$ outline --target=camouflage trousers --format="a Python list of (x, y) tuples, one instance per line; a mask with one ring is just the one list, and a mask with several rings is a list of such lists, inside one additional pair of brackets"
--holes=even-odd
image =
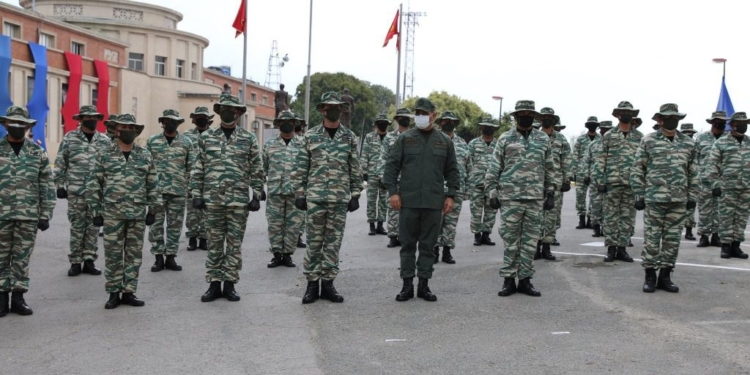
[(710, 235), (713, 233), (718, 233), (719, 226), (718, 219), (718, 214), (719, 198), (713, 197), (711, 185), (708, 183), (702, 183), (702, 185), (698, 201), (699, 222), (697, 232), (698, 235)]
[(236, 283), (240, 280), (239, 272), (242, 268), (242, 261), (241, 246), (244, 238), (249, 212), (246, 206), (225, 206), (211, 205), (206, 208), (206, 218), (208, 252), (206, 260), (206, 281), (210, 283), (216, 281), (227, 281)]
[(453, 210), (447, 215), (443, 217), (440, 234), (437, 240), (436, 246), (447, 246), (454, 249), (456, 247), (455, 243), (456, 229), (459, 218), (461, 212), (463, 199), (460, 195), (462, 193), (457, 193), (454, 202)]
[(273, 253), (289, 254), (293, 254), (296, 248), (300, 228), (303, 224), (305, 215), (305, 211), (300, 210), (294, 206), (295, 195), (268, 195), (266, 203), (266, 216), (268, 224), (268, 233), (270, 245), (269, 251)]
[(67, 199), (68, 201), (68, 209), (67, 214), (70, 224), (70, 252), (68, 256), (70, 263), (81, 263), (86, 260), (96, 260), (98, 257), (97, 253), (98, 247), (98, 228), (92, 224), (92, 217), (87, 204), (83, 195), (76, 195), (70, 194)]
[(591, 189), (590, 196), (590, 206), (589, 206), (591, 222), (592, 225), (599, 224), (599, 225), (603, 224), (604, 200), (606, 194)]
[(559, 228), (558, 224), (560, 219), (563, 199), (563, 193), (557, 192), (554, 197), (554, 209), (542, 212), (542, 242), (548, 244), (552, 244), (556, 236), (557, 229)]
[(674, 267), (677, 259), (681, 236), (682, 224), (684, 222), (686, 213), (686, 206), (685, 202), (669, 203), (647, 203), (644, 212), (644, 248), (641, 255), (643, 268), (648, 269), (659, 269), (669, 267)]
[(137, 291), (139, 272), (142, 262), (142, 254), (145, 226), (145, 219), (127, 220), (110, 219), (105, 217), (104, 224), (104, 235), (105, 277), (106, 281), (105, 288), (107, 293), (133, 293)]
[(603, 225), (605, 229), (605, 246), (611, 246), (626, 247), (630, 241), (631, 232), (635, 222), (636, 210), (634, 206), (634, 195), (630, 185), (616, 185), (614, 186), (608, 186), (608, 190), (604, 198)]
[(503, 264), (499, 271), (501, 278), (514, 278), (523, 279), (534, 275), (533, 258), (536, 251), (537, 244), (541, 237), (541, 229), (543, 212), (543, 200), (502, 200), (500, 210), (502, 222), (498, 231), (505, 245)]
[(471, 195), (470, 209), (471, 215), (470, 229), (472, 233), (491, 233), (495, 224), (497, 214), (497, 210), (491, 208), (488, 202), (489, 200), (485, 195), (484, 189), (476, 188), (472, 190)]
[(33, 251), (37, 232), (37, 221), (16, 221), (2, 220), (0, 223), (0, 292), (8, 292), (13, 291), (26, 292), (29, 287), (29, 267), (30, 257)]
[(442, 210), (438, 209), (412, 208), (402, 207), (400, 212), (399, 231), (399, 238), (402, 244), (400, 251), (400, 278), (412, 278), (416, 276), (420, 278), (430, 279), (433, 275), (435, 254), (433, 250), (441, 230)]
[[(180, 237), (182, 232), (185, 213), (185, 206), (186, 198), (182, 196), (170, 195), (162, 195), (163, 201), (164, 209), (155, 215), (155, 223), (149, 229), (148, 239), (152, 245), (151, 250), (151, 254), (156, 255), (176, 255), (178, 251)], [(166, 232), (166, 241), (165, 238), (165, 230)]]
[(380, 179), (375, 177), (369, 177), (367, 185), (367, 217), (368, 223), (379, 222), (384, 222), (385, 220), (387, 208), (386, 203), (388, 200), (388, 190), (380, 187)]
[(722, 191), (722, 195), (719, 199), (718, 221), (719, 221), (718, 233), (722, 243), (730, 243), (734, 241), (743, 242), (745, 239), (744, 232), (748, 222), (748, 218), (750, 214), (750, 189), (728, 189)]
[(684, 222), (684, 226), (687, 227), (691, 228), (695, 227), (696, 224), (695, 217), (696, 208), (695, 207), (687, 211), (687, 213), (686, 218)]
[[(590, 212), (591, 207), (590, 207), (593, 203), (593, 196), (596, 192), (595, 193), (594, 189), (588, 190), (591, 185), (587, 185), (581, 182), (580, 186), (577, 182), (575, 188), (576, 190), (576, 210), (578, 216), (588, 215), (592, 214)], [(587, 208), (586, 200), (587, 198), (587, 191), (590, 195), (589, 207)]]
[(399, 229), (398, 230), (399, 222), (399, 211), (392, 209), (390, 203), (390, 199), (386, 197), (387, 201), (387, 208), (388, 208), (386, 216), (387, 217), (386, 228), (388, 237), (397, 237)]
[(308, 202), (307, 240), (307, 248), (303, 263), (303, 271), (308, 281), (327, 280), (335, 279), (339, 270), (339, 253), (344, 234), (347, 212), (347, 203)]
[(191, 238), (197, 238), (206, 239), (208, 238), (207, 231), (205, 224), (206, 217), (205, 210), (201, 209), (197, 209), (192, 207), (192, 199), (187, 199), (186, 209), (187, 211), (186, 225), (187, 229), (186, 233), (186, 237)]

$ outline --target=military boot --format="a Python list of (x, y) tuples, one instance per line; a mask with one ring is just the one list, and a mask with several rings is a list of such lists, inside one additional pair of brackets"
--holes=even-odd
[(632, 262), (634, 261), (632, 257), (628, 254), (625, 248), (626, 247), (618, 247), (617, 250), (616, 259), (625, 262)]
[(444, 263), (451, 264), (455, 264), (456, 262), (452, 256), (451, 251), (451, 247), (447, 246), (443, 246), (443, 256), (442, 260)]
[(556, 237), (552, 239), (554, 240), (553, 241), (551, 245), (554, 246), (560, 246), (560, 244)]
[(437, 296), (430, 291), (428, 284), (428, 279), (420, 277), (418, 282), (417, 293), (417, 297), (425, 300), (431, 302), (437, 301)]
[(433, 264), (434, 264), (438, 263), (440, 256), (440, 248), (439, 246), (435, 246), (433, 250), (434, 257)]
[(116, 292), (114, 293), (110, 293), (110, 295), (109, 299), (105, 305), (105, 309), (112, 309), (117, 308), (120, 304), (120, 294)]
[(85, 260), (83, 264), (83, 266), (81, 270), (81, 273), (88, 274), (96, 276), (101, 275), (102, 271), (95, 266), (94, 261), (95, 260)]
[(647, 268), (649, 269), (645, 269), (645, 280), (643, 286), (643, 292), (648, 293), (655, 293), (657, 279), (656, 270), (651, 268)]
[(516, 293), (517, 291), (515, 280), (515, 278), (506, 278), (505, 277), (503, 286), (501, 290), (500, 292), (499, 290), (498, 296), (505, 297), (505, 296), (509, 296)]
[(632, 244), (632, 239), (629, 238), (627, 247), (634, 247), (633, 242)]
[(575, 229), (583, 229), (587, 228), (586, 219), (586, 215), (579, 215), (579, 225), (575, 227), (577, 228)]
[(309, 281), (305, 292), (303, 296), (302, 303), (305, 304), (313, 303), (320, 298), (319, 285), (319, 281)]
[(344, 297), (339, 294), (335, 288), (333, 284), (333, 280), (321, 280), (321, 286), (320, 299), (326, 299), (330, 301), (335, 303), (339, 303), (344, 302)]
[(602, 237), (601, 226), (600, 224), (594, 224), (593, 228), (594, 232), (595, 233), (591, 236), (594, 237)]
[(551, 253), (550, 244), (542, 244), (541, 255), (542, 258), (549, 261), (553, 261), (557, 258)]
[(537, 297), (541, 296), (541, 293), (537, 290), (533, 286), (530, 281), (531, 277), (526, 277), (528, 278), (521, 279), (518, 284), (517, 291), (518, 293), (522, 293), (531, 296)]
[(392, 236), (394, 237), (389, 237), (389, 242), (387, 246), (389, 248), (393, 248), (401, 246), (401, 244), (398, 238), (398, 236)]
[(538, 260), (542, 258), (541, 252), (542, 242), (540, 239), (537, 243), (535, 254), (533, 260)]
[(382, 220), (377, 222), (376, 232), (377, 234), (382, 235), (387, 235), (387, 231), (384, 229)]
[(82, 267), (80, 263), (72, 263), (70, 268), (68, 271), (68, 276), (70, 276), (72, 277), (80, 275), (82, 271)]
[(614, 262), (617, 256), (617, 247), (615, 246), (609, 246), (607, 251), (607, 255), (604, 260), (604, 262)]
[(474, 236), (474, 241), (473, 245), (476, 246), (481, 246), (482, 244), (482, 233), (475, 233)]
[(208, 249), (207, 243), (207, 239), (203, 238), (200, 238), (198, 248), (202, 250), (207, 251)]
[(592, 227), (591, 220), (590, 216), (587, 216), (586, 224), (586, 228), (587, 228), (591, 229)]
[(208, 289), (201, 298), (201, 302), (211, 302), (217, 299), (222, 297), (221, 285), (221, 281), (212, 281)]
[(197, 248), (197, 238), (195, 237), (191, 237), (190, 236), (189, 241), (187, 248), (188, 251), (195, 251)]
[(490, 234), (490, 232), (483, 232), (482, 235), (481, 241), (482, 245), (496, 246), (495, 245), (497, 244), (494, 242), (492, 242), (489, 236)]
[(656, 287), (658, 289), (664, 290), (671, 293), (679, 293), (679, 287), (672, 282), (670, 275), (673, 270), (673, 267), (667, 267), (660, 269)]
[(709, 247), (710, 245), (710, 243), (707, 235), (703, 234), (700, 237), (697, 247), (703, 248), (704, 247)]
[(377, 234), (376, 231), (375, 223), (374, 222), (370, 222), (369, 225), (369, 235), (375, 235)]
[(141, 307), (145, 305), (145, 302), (139, 299), (132, 293), (122, 293), (121, 300), (120, 298), (121, 303), (135, 307)]
[(273, 252), (273, 257), (269, 263), (267, 264), (267, 268), (275, 268), (282, 264), (283, 258), (282, 254), (279, 252)]
[(711, 239), (710, 243), (712, 247), (722, 247), (722, 243), (718, 234), (719, 233), (714, 233), (711, 235)]
[(230, 281), (224, 281), (222, 296), (231, 302), (235, 302), (240, 301), (240, 297), (238, 293), (236, 292), (235, 287), (235, 283)]
[(299, 234), (297, 244), (297, 248), (305, 248), (308, 246), (302, 240), (302, 234)]
[(397, 293), (396, 300), (400, 302), (406, 301), (414, 297), (414, 292), (413, 277), (403, 279), (403, 284), (401, 292)]
[(11, 294), (10, 308), (10, 312), (15, 313), (19, 315), (25, 316), (32, 315), (33, 313), (32, 309), (27, 305), (25, 301), (23, 296), (24, 292), (17, 291), (13, 291)]
[(9, 311), (9, 292), (0, 292), (0, 317), (3, 317), (7, 315)]
[(727, 243), (723, 243), (721, 249), (721, 253), (720, 257), (724, 259), (728, 259), (731, 258), (731, 244)]
[(151, 268), (151, 272), (159, 272), (163, 270), (165, 265), (164, 260), (164, 256), (161, 254), (155, 255), (156, 259), (154, 264)]
[(178, 265), (176, 262), (176, 256), (174, 255), (167, 255), (164, 265), (164, 268), (169, 270), (176, 271), (180, 271), (182, 270), (182, 266)]
[(730, 253), (731, 257), (743, 259), (748, 259), (748, 254), (744, 253), (740, 248), (740, 241), (733, 241), (731, 244), (731, 249)]
[(687, 240), (696, 240), (692, 232), (692, 227), (687, 227), (686, 225), (685, 229), (686, 229), (684, 238)]
[(291, 254), (283, 254), (282, 259), (282, 265), (283, 265), (290, 268), (296, 267), (296, 265), (293, 260)]

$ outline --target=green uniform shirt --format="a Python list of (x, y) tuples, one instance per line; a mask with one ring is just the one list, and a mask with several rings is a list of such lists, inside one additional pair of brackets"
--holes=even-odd
[(151, 136), (147, 141), (147, 149), (151, 154), (156, 167), (159, 181), (161, 194), (164, 194), (187, 197), (190, 173), (196, 161), (196, 151), (190, 139), (184, 135), (178, 133), (170, 145), (163, 133)]
[(578, 137), (575, 142), (572, 159), (573, 158), (571, 169), (573, 174), (574, 172), (577, 177), (575, 182), (583, 184), (583, 178), (587, 175), (589, 167), (589, 163), (585, 163), (584, 160), (588, 153), (589, 145), (594, 142), (601, 139), (601, 135), (597, 133), (592, 141), (588, 134), (584, 134)]
[(598, 158), (599, 168), (603, 176), (604, 183), (615, 186), (622, 185), (626, 186), (630, 184), (630, 175), (635, 159), (635, 155), (643, 135), (640, 131), (631, 127), (625, 137), (619, 127), (615, 126), (614, 128), (605, 134), (602, 138), (602, 143), (603, 151)]
[(497, 143), (497, 139), (493, 138), (489, 145), (480, 136), (470, 141), (468, 145), (470, 153), (469, 189), (473, 189), (476, 187), (484, 188), (485, 184), (484, 179), (488, 169), (492, 155)]
[(571, 151), (570, 146), (566, 138), (558, 132), (553, 130), (549, 136), (548, 134), (552, 154), (554, 169), (554, 175), (553, 182), (557, 187), (561, 187), (563, 183), (569, 183), (571, 176)]
[(739, 190), (750, 189), (750, 137), (744, 134), (742, 144), (732, 134), (728, 134), (723, 136), (714, 143), (705, 165), (706, 176), (708, 180), (712, 184), (712, 188), (720, 188), (724, 190)]
[(377, 173), (381, 167), (380, 165), (382, 160), (382, 147), (385, 137), (381, 138), (377, 132), (373, 131), (365, 136), (364, 142), (361, 155), (361, 164), (363, 173), (374, 178), (380, 177)]
[[(26, 139), (17, 156), (8, 141), (7, 135), (0, 140), (0, 220), (5, 221), (25, 220), (32, 221), (51, 219), (56, 201), (53, 183), (47, 154), (42, 147)], [(6, 243), (2, 246), (10, 247), (10, 243)]]
[(303, 141), (302, 137), (294, 136), (287, 144), (280, 135), (276, 137), (268, 140), (264, 145), (262, 155), (263, 169), (267, 179), (267, 193), (270, 195), (294, 195), (294, 188), (292, 178), (296, 167), (297, 157)]
[[(695, 137), (696, 159), (696, 163), (698, 167), (699, 178), (703, 180), (704, 183), (708, 183), (706, 176), (708, 172), (704, 168), (707, 163), (708, 157), (710, 154), (712, 146), (717, 140), (717, 139), (710, 130), (699, 134)], [(726, 134), (725, 132), (722, 136)]]
[(501, 200), (544, 200), (546, 191), (554, 191), (558, 188), (554, 182), (554, 166), (549, 136), (538, 130), (532, 129), (528, 137), (524, 137), (517, 129), (513, 128), (500, 136), (492, 156), (485, 178), (486, 195), (492, 198), (496, 197)]
[(661, 131), (644, 136), (637, 151), (631, 174), (630, 181), (636, 200), (645, 199), (645, 203), (663, 203), (697, 201), (699, 190), (697, 167), (695, 160), (695, 148), (693, 140), (678, 131), (671, 142)]
[(56, 188), (66, 188), (69, 195), (84, 195), (86, 182), (89, 175), (95, 162), (97, 152), (108, 147), (111, 143), (108, 137), (104, 134), (95, 132), (90, 142), (79, 127), (78, 129), (68, 132), (64, 137), (59, 147), (55, 162), (55, 177), (54, 177)]

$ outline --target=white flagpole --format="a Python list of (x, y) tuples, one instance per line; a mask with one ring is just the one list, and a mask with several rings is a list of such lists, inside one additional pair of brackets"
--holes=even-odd
[(310, 78), (311, 70), (311, 53), (312, 31), (313, 9), (313, 0), (310, 0), (309, 30), (308, 51), (308, 55), (307, 72), (305, 88), (305, 122), (308, 123), (308, 127), (310, 127), (309, 123), (310, 113), (310, 92), (311, 76)]
[[(243, 25), (244, 27), (243, 36), (244, 40), (243, 47), (243, 58), (242, 81), (242, 98), (241, 98), (243, 106), (247, 106), (247, 79), (246, 75), (247, 65), (247, 35), (248, 11), (248, 7), (247, 0), (241, 0), (244, 4), (244, 10), (245, 14), (244, 17), (245, 21)], [(243, 115), (241, 123), (243, 128), (247, 129), (247, 125), (245, 120), (245, 116)]]
[(397, 75), (396, 94), (396, 98), (395, 102), (396, 106), (396, 109), (398, 109), (400, 105), (400, 85), (401, 63), (401, 51), (400, 40), (402, 29), (402, 11), (404, 5), (400, 4), (399, 13), (397, 42), (399, 46), (398, 51)]

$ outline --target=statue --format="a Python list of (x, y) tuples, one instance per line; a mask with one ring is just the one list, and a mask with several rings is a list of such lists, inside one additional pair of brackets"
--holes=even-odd
[(342, 101), (349, 104), (348, 107), (345, 107), (341, 115), (340, 120), (342, 124), (351, 129), (351, 122), (355, 109), (355, 101), (353, 97), (349, 93), (349, 89), (344, 89), (341, 98)]
[(279, 112), (289, 109), (289, 97), (288, 92), (284, 91), (285, 85), (280, 83), (280, 90), (276, 91), (274, 96), (275, 114), (275, 118), (278, 118)]

